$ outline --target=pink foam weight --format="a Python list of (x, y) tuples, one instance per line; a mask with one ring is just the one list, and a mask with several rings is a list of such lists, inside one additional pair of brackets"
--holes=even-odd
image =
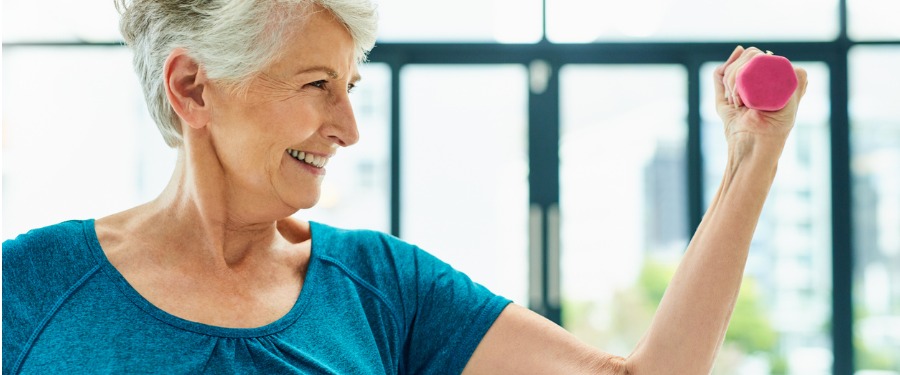
[(790, 61), (785, 57), (773, 55), (758, 55), (750, 60), (738, 73), (736, 80), (736, 89), (742, 102), (749, 108), (764, 111), (776, 111), (782, 109), (790, 99), (798, 85), (798, 81)]

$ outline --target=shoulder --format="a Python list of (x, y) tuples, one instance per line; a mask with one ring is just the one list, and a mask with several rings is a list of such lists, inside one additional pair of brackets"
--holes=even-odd
[(412, 281), (415, 273), (417, 253), (421, 251), (416, 247), (388, 234), (371, 230), (357, 230), (341, 229), (318, 223), (311, 223), (313, 257), (327, 264), (338, 267), (355, 279), (366, 282), (375, 288), (384, 291), (403, 289), (403, 285)]
[(387, 233), (369, 230), (355, 230), (341, 229), (314, 222), (311, 225), (314, 256), (327, 262), (338, 263), (351, 270), (374, 277), (389, 275), (398, 278), (401, 283), (426, 282), (432, 279), (441, 279), (449, 274), (469, 280), (466, 276), (454, 269), (449, 265), (416, 245), (405, 241)]
[(16, 358), (31, 334), (52, 311), (61, 303), (70, 290), (95, 268), (97, 263), (91, 255), (87, 230), (93, 221), (68, 221), (46, 227), (32, 230), (11, 240), (4, 241), (2, 245), (3, 342), (4, 366)]
[(341, 241), (341, 247), (357, 247), (361, 246), (365, 247), (378, 246), (412, 246), (389, 234), (373, 230), (363, 229), (347, 229), (339, 228), (316, 222), (310, 222), (309, 225), (314, 241), (318, 240), (324, 242), (329, 242), (337, 240)]
[(85, 230), (93, 221), (72, 220), (41, 228), (31, 230), (12, 239), (2, 242), (2, 256), (4, 277), (8, 271), (14, 273), (18, 270), (39, 267), (43, 264), (59, 267), (60, 266), (72, 265), (88, 254), (84, 251), (88, 246), (88, 234)]
[[(31, 303), (41, 303), (37, 299), (54, 295), (66, 290), (98, 263), (91, 253), (90, 232), (92, 221), (87, 221), (69, 221), (42, 228), (32, 230), (2, 243), (2, 273), (4, 306), (8, 303), (18, 304)], [(16, 298), (20, 296), (28, 296), (20, 301)]]
[(475, 299), (495, 297), (491, 292), (448, 264), (415, 245), (388, 234), (369, 230), (351, 230), (339, 229), (316, 223), (312, 223), (313, 258), (317, 258), (324, 263), (329, 263), (341, 269), (355, 279), (369, 284), (374, 288), (401, 299), (406, 307), (417, 305), (424, 299), (451, 296), (469, 296)]
[(421, 251), (415, 246), (386, 233), (371, 230), (349, 229), (340, 229), (319, 223), (311, 222), (312, 238), (314, 251), (318, 251), (320, 257), (342, 262), (359, 263), (394, 261), (415, 256), (417, 251)]

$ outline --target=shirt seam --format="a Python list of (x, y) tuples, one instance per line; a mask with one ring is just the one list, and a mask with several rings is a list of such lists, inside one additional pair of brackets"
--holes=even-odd
[(15, 374), (19, 373), (21, 367), (37, 339), (55, 315), (66, 301), (91, 277), (100, 269), (100, 265), (98, 264), (87, 272), (60, 297), (32, 333), (27, 342), (22, 352), (14, 364), (10, 372), (11, 374)]
[(399, 337), (400, 331), (400, 321), (398, 313), (396, 309), (389, 301), (385, 294), (363, 279), (338, 260), (325, 255), (320, 255), (320, 259), (334, 265), (344, 272), (350, 279), (370, 292), (387, 307), (391, 314), (391, 320), (393, 324), (395, 340), (400, 343)]

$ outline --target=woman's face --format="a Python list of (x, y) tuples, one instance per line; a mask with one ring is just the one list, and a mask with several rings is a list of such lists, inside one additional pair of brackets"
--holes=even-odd
[(358, 77), (353, 40), (346, 28), (327, 11), (317, 11), (306, 22), (296, 26), (287, 36), (289, 40), (278, 59), (253, 80), (244, 94), (212, 82), (210, 95), (211, 113), (209, 128), (211, 142), (220, 163), (227, 188), (239, 199), (250, 199), (256, 209), (289, 209), (290, 213), (313, 206), (319, 198), (320, 186), (325, 174), (324, 166), (340, 147), (350, 146), (358, 141), (358, 132), (348, 95)]

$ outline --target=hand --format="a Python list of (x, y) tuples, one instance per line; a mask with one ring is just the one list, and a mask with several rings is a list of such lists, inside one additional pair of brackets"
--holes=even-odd
[(714, 72), (717, 111), (724, 123), (726, 139), (731, 146), (748, 141), (752, 142), (761, 139), (783, 144), (794, 124), (799, 103), (805, 93), (807, 85), (807, 75), (804, 69), (795, 67), (794, 70), (798, 80), (798, 85), (792, 97), (785, 107), (778, 111), (760, 111), (751, 109), (744, 106), (739, 95), (734, 88), (737, 75), (741, 68), (754, 57), (765, 53), (754, 47), (745, 49), (739, 45), (724, 64), (716, 68)]

